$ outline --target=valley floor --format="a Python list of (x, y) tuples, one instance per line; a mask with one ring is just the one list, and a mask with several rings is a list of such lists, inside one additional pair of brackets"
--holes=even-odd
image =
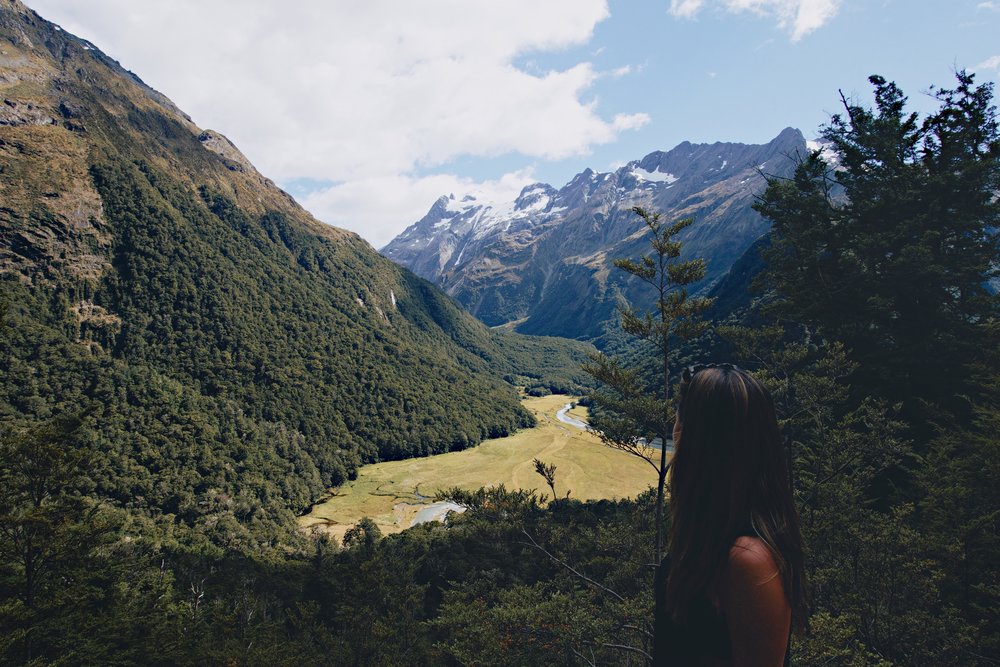
[[(315, 527), (327, 531), (338, 541), (361, 518), (370, 517), (384, 534), (398, 532), (424, 520), (436, 519), (454, 507), (433, 501), (437, 491), (457, 486), (467, 490), (503, 484), (508, 488), (533, 489), (543, 497), (552, 495), (544, 480), (535, 472), (533, 462), (535, 458), (556, 466), (555, 487), (561, 497), (570, 492), (571, 497), (579, 500), (635, 497), (655, 482), (655, 472), (649, 464), (635, 457), (604, 446), (595, 435), (557, 419), (557, 413), (574, 399), (563, 394), (524, 399), (524, 405), (535, 414), (538, 425), (509, 437), (487, 441), (474, 448), (429, 457), (369, 465), (361, 468), (357, 479), (336, 489), (333, 496), (315, 505), (310, 513), (300, 518), (300, 527), (309, 531)], [(575, 408), (568, 413), (573, 418), (586, 420), (585, 408)]]

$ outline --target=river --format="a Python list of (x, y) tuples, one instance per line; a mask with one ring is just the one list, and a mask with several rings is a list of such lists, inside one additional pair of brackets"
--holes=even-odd
[(450, 501), (440, 501), (428, 505), (419, 511), (411, 522), (412, 526), (433, 521), (443, 521), (449, 511), (459, 512), (464, 512), (467, 508)]
[(557, 411), (556, 417), (560, 422), (568, 424), (584, 430), (588, 430), (589, 426), (584, 422), (568, 415), (567, 412), (575, 405), (572, 403), (567, 403), (564, 407)]

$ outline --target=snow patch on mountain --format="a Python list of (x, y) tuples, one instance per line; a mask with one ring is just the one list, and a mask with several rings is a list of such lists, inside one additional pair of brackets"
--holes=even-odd
[(422, 220), (403, 233), (402, 238), (414, 236), (414, 243), (423, 243), (428, 239), (418, 231), (422, 229), (432, 237), (449, 232), (468, 239), (481, 239), (500, 231), (507, 231), (517, 223), (529, 224), (540, 219), (545, 220), (568, 208), (554, 205), (558, 193), (550, 185), (538, 183), (524, 187), (516, 199), (499, 201), (489, 200), (480, 193), (467, 193), (459, 198), (452, 194), (441, 197)]
[(662, 172), (658, 170), (651, 172), (639, 167), (634, 167), (631, 173), (641, 180), (657, 183), (665, 183), (669, 185), (679, 180), (678, 177), (670, 173)]
[(820, 157), (830, 165), (835, 166), (839, 166), (839, 157), (832, 143), (820, 139), (806, 140), (806, 148), (811, 152), (820, 151)]
[(456, 200), (454, 195), (452, 194), (447, 197), (445, 205), (445, 209), (450, 212), (457, 213), (464, 213), (477, 204), (477, 198), (471, 194), (467, 194), (460, 199), (462, 200)]

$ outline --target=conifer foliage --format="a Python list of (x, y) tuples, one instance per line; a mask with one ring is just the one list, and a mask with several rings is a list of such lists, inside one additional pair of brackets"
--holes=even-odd
[(975, 85), (973, 75), (959, 71), (955, 89), (932, 89), (940, 107), (926, 119), (906, 110), (907, 98), (894, 83), (872, 75), (876, 107), (871, 110), (844, 98), (844, 113), (835, 115), (822, 134), (837, 158), (829, 161), (817, 150), (801, 163), (790, 181), (772, 178), (756, 209), (774, 222), (774, 243), (766, 255), (765, 283), (784, 297), (782, 312), (792, 320), (815, 324), (830, 338), (844, 342), (859, 365), (856, 379), (871, 393), (904, 403), (908, 414), (913, 414), (920, 401), (953, 403), (953, 396), (970, 391), (968, 361), (988, 353), (991, 338), (987, 323), (998, 314), (998, 302), (987, 287), (997, 273), (1000, 173), (1000, 140), (991, 84)]
[[(695, 221), (689, 217), (667, 225), (660, 215), (637, 207), (632, 211), (640, 217), (647, 228), (652, 252), (636, 261), (629, 259), (615, 259), (615, 266), (648, 285), (655, 294), (654, 312), (642, 313), (627, 305), (620, 307), (621, 327), (624, 332), (645, 343), (655, 356), (653, 382), (640, 366), (626, 367), (617, 359), (597, 354), (585, 368), (601, 385), (592, 397), (597, 409), (590, 424), (605, 444), (644, 459), (655, 469), (657, 476), (655, 562), (662, 560), (664, 549), (663, 513), (666, 476), (669, 469), (666, 444), (671, 437), (675, 413), (671, 397), (670, 352), (677, 337), (690, 339), (702, 332), (707, 325), (698, 317), (710, 304), (710, 299), (689, 296), (686, 287), (705, 277), (705, 262), (701, 259), (679, 261), (682, 243), (674, 238)], [(658, 450), (652, 445), (657, 439), (661, 444)]]
[(796, 491), (808, 553), (812, 632), (792, 649), (805, 664), (876, 665), (995, 665), (1000, 625), (997, 613), (997, 440), (996, 416), (998, 299), (991, 289), (1000, 262), (997, 229), (1000, 219), (1000, 138), (990, 83), (976, 86), (972, 75), (959, 71), (955, 89), (932, 89), (940, 108), (924, 118), (906, 110), (907, 99), (895, 84), (873, 75), (874, 109), (844, 100), (845, 114), (834, 116), (822, 134), (830, 146), (804, 158), (791, 180), (772, 178), (757, 207), (775, 226), (759, 286), (767, 289), (765, 313), (778, 318), (768, 329), (719, 329), (736, 342), (740, 359), (754, 359), (775, 396), (795, 453)]

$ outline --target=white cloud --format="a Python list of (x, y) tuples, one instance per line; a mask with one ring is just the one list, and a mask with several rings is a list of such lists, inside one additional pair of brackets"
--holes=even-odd
[[(132, 0), (27, 0), (44, 17), (89, 40), (172, 99), (201, 126), (225, 133), (263, 173), (281, 183), (303, 178), (344, 183), (333, 189), (345, 204), (351, 201), (347, 193), (363, 191), (362, 183), (435, 183), (418, 177), (422, 168), (444, 165), (460, 156), (495, 156), (516, 153), (532, 158), (552, 160), (587, 154), (595, 146), (613, 142), (619, 133), (643, 126), (650, 118), (639, 111), (603, 117), (592, 99), (595, 82), (604, 75), (586, 61), (549, 71), (529, 71), (516, 65), (522, 56), (587, 44), (597, 24), (609, 16), (606, 0), (523, 0), (394, 2), (390, 0), (301, 0), (290, 10), (288, 4), (269, 0), (175, 0), (171, 2), (136, 2)], [(334, 211), (315, 210), (317, 217), (333, 223), (347, 217)], [(362, 211), (356, 208), (353, 228), (368, 224)], [(400, 230), (415, 219), (409, 215), (397, 222)], [(436, 192), (423, 204), (424, 208), (443, 192)]]
[[(715, 4), (720, 6), (730, 12), (737, 13), (749, 11), (761, 15), (768, 15), (776, 18), (781, 29), (789, 31), (793, 42), (818, 29), (837, 14), (841, 0), (715, 0)], [(674, 15), (683, 18), (694, 18), (700, 9), (706, 4), (705, 0), (671, 0), (670, 12)]]
[(991, 69), (1000, 72), (1000, 55), (994, 55), (975, 66), (974, 70), (987, 70)]
[(363, 177), (310, 194), (303, 199), (302, 204), (315, 215), (326, 222), (358, 232), (377, 248), (383, 247), (406, 227), (420, 219), (442, 194), (454, 194), (459, 200), (466, 194), (474, 194), (479, 201), (513, 201), (524, 187), (534, 182), (532, 170), (528, 168), (503, 175), (499, 180), (479, 182), (449, 174), (416, 177), (407, 175), (392, 175)]
[(976, 7), (977, 10), (1000, 11), (1000, 4), (994, 0), (989, 0), (984, 2), (980, 2)]
[(638, 129), (645, 125), (651, 120), (649, 115), (645, 113), (637, 113), (633, 114), (617, 114), (614, 118), (612, 124), (613, 128), (617, 131), (633, 130)]
[(693, 18), (704, 3), (704, 0), (671, 0), (670, 12), (676, 16), (684, 18)]

